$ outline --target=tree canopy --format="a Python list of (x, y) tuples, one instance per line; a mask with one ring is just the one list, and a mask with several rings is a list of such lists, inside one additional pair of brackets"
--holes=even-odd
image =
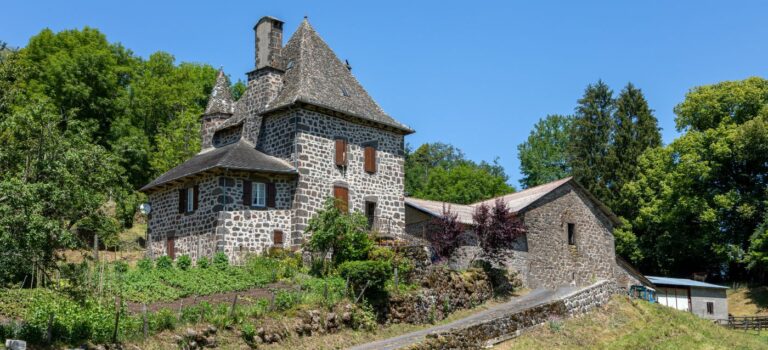
[(409, 195), (419, 198), (463, 204), (467, 204), (509, 193), (514, 192), (514, 188), (507, 183), (508, 177), (496, 160), (491, 164), (484, 161), (477, 163), (466, 159), (462, 151), (449, 144), (439, 143), (428, 143), (422, 145), (414, 151), (406, 148), (405, 173), (405, 185), (406, 191)]
[(569, 176), (571, 172), (571, 167), (568, 158), (568, 152), (570, 129), (573, 117), (558, 115), (549, 115), (537, 122), (526, 141), (518, 146), (518, 156), (521, 163), (520, 167), (523, 177), (520, 181), (523, 186), (527, 188), (554, 181)]

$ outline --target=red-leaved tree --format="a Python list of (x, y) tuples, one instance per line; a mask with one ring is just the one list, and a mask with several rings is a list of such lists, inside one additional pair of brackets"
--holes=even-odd
[(497, 199), (492, 208), (485, 204), (483, 204), (477, 207), (473, 216), (475, 232), (477, 236), (479, 245), (488, 258), (497, 261), (503, 260), (503, 254), (504, 250), (512, 248), (514, 244), (515, 239), (525, 234), (525, 227), (521, 219), (515, 213), (511, 212), (504, 202), (500, 199)]
[(427, 230), (427, 239), (431, 244), (439, 260), (443, 260), (448, 259), (459, 246), (460, 242), (460, 236), (465, 232), (465, 226), (458, 221), (458, 215), (450, 211), (449, 207), (443, 206), (443, 211), (441, 215), (432, 219), (429, 230)]

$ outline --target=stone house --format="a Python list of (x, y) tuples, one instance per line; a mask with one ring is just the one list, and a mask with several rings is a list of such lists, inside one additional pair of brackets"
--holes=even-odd
[(372, 230), (394, 236), (401, 235), (405, 227), (404, 183), (404, 136), (414, 132), (384, 112), (352, 75), (351, 67), (340, 60), (305, 19), (283, 47), (283, 22), (272, 17), (262, 17), (255, 26), (255, 69), (248, 73), (247, 89), (239, 100), (233, 101), (226, 76), (220, 71), (201, 121), (202, 150), (190, 159), (165, 173), (141, 189), (149, 198), (148, 250), (150, 256), (187, 254), (194, 259), (221, 251), (226, 252), (233, 261), (246, 252), (260, 252), (271, 246), (297, 247), (304, 241), (308, 221), (330, 196), (339, 199), (344, 210), (364, 212), (368, 217)]
[(458, 267), (466, 267), (470, 260), (481, 256), (480, 249), (473, 241), (471, 231), (475, 209), (482, 204), (493, 206), (496, 199), (501, 199), (511, 211), (519, 215), (526, 227), (525, 235), (518, 238), (506, 255), (504, 263), (508, 269), (516, 271), (524, 285), (530, 288), (549, 287), (572, 284), (588, 285), (600, 279), (613, 279), (622, 287), (638, 284), (652, 285), (648, 280), (615, 255), (613, 228), (620, 223), (615, 214), (570, 177), (560, 180), (496, 198), (468, 205), (464, 205), (412, 198), (406, 198), (406, 230), (409, 235), (424, 237), (433, 218), (443, 215), (443, 211), (447, 210), (457, 215), (457, 220), (468, 227), (463, 243), (451, 259), (451, 264)]

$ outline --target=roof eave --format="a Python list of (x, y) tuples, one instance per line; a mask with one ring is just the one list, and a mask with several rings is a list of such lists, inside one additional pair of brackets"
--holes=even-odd
[(286, 170), (284, 171), (280, 170), (258, 169), (248, 168), (232, 167), (214, 166), (212, 167), (204, 168), (199, 171), (182, 176), (174, 178), (155, 184), (149, 184), (139, 189), (139, 191), (148, 194), (155, 191), (153, 190), (183, 179), (199, 175), (216, 169), (241, 171), (267, 174), (288, 175), (298, 175), (298, 171), (294, 170)]
[[(263, 116), (265, 116), (294, 107), (305, 105), (313, 106), (331, 112), (325, 114), (340, 116), (344, 119), (353, 119), (359, 124), (364, 124), (368, 123), (376, 125), (377, 127), (392, 131), (405, 136), (415, 133), (415, 130), (408, 127), (395, 125), (379, 122), (348, 112), (339, 110), (332, 107), (313, 102), (310, 102), (300, 98), (297, 98), (292, 101), (272, 108), (269, 108), (260, 113)], [(348, 118), (343, 118), (344, 115)]]

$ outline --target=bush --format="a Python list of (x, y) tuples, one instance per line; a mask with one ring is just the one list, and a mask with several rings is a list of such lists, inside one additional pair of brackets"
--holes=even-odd
[(229, 259), (225, 252), (216, 252), (214, 256), (213, 261), (213, 265), (220, 269), (225, 269), (229, 264)]
[(337, 266), (345, 261), (364, 260), (373, 246), (373, 242), (368, 233), (368, 220), (361, 212), (346, 214), (339, 211), (333, 198), (329, 198), (322, 209), (317, 212), (309, 221), (307, 231), (311, 236), (307, 246), (314, 252), (319, 253), (320, 259), (324, 259), (328, 252), (333, 251), (333, 265)]
[(153, 266), (153, 263), (151, 259), (147, 258), (143, 258), (138, 261), (137, 264), (138, 269), (142, 271), (148, 271), (152, 270)]
[(182, 255), (177, 259), (176, 264), (177, 268), (181, 269), (182, 270), (188, 270), (190, 267), (192, 262), (190, 257), (187, 255)]
[(197, 267), (203, 269), (205, 269), (209, 267), (210, 265), (210, 260), (206, 257), (202, 257), (198, 259), (197, 258), (196, 265)]
[(156, 268), (159, 269), (169, 269), (173, 268), (173, 262), (169, 256), (162, 256), (156, 260)]
[(374, 297), (384, 290), (385, 285), (388, 280), (392, 278), (393, 272), (390, 262), (374, 261), (349, 261), (340, 265), (338, 270), (341, 276), (349, 281), (353, 291), (357, 294), (365, 290), (366, 297)]
[(279, 291), (275, 296), (275, 308), (279, 311), (285, 311), (291, 309), (293, 306), (298, 305), (301, 300), (301, 296), (299, 292), (283, 291)]
[(515, 288), (520, 286), (515, 284), (516, 278), (509, 278), (516, 276), (514, 275), (510, 276), (509, 272), (505, 269), (493, 267), (489, 261), (481, 260), (475, 260), (471, 267), (482, 269), (489, 279), (493, 288), (495, 294), (503, 296), (510, 294)]
[(255, 339), (256, 334), (256, 330), (254, 326), (250, 323), (246, 323), (242, 325), (241, 329), (241, 333), (244, 340), (248, 343), (252, 343)]
[(369, 251), (368, 256), (368, 260), (391, 262), (395, 256), (395, 252), (391, 249), (387, 247), (375, 247)]
[(166, 309), (162, 309), (155, 314), (152, 324), (152, 329), (156, 332), (160, 332), (166, 330), (171, 330), (175, 329), (178, 321), (173, 311)]
[(114, 263), (114, 271), (117, 273), (126, 273), (128, 270), (128, 265), (126, 262), (118, 261)]

